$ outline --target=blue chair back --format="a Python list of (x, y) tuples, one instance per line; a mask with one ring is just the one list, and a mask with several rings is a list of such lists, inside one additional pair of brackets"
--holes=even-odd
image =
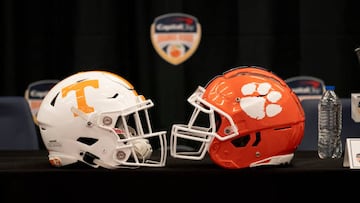
[[(301, 143), (298, 148), (298, 150), (309, 151), (317, 150), (318, 130), (318, 99), (311, 99), (307, 100), (302, 100), (301, 103), (303, 107), (305, 114), (305, 131), (303, 139)], [(342, 106), (342, 132), (341, 137), (344, 151), (345, 147), (346, 138), (353, 138), (360, 137), (360, 123), (356, 123), (351, 117), (351, 98), (341, 98)]]
[(18, 96), (1, 96), (0, 99), (0, 150), (39, 150), (39, 142), (38, 134), (36, 128), (29, 105), (24, 97)]

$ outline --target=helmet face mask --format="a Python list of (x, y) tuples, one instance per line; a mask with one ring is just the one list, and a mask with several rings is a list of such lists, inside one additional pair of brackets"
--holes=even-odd
[[(70, 76), (61, 81), (51, 89), (44, 99), (40, 107), (37, 118), (39, 123), (40, 132), (45, 145), (49, 153), (49, 160), (52, 165), (57, 166), (64, 166), (78, 162), (82, 162), (93, 167), (102, 167), (111, 169), (125, 167), (132, 167), (147, 166), (160, 167), (165, 165), (166, 159), (166, 131), (154, 132), (153, 133), (148, 110), (154, 106), (151, 100), (145, 98), (137, 93), (129, 82), (119, 76), (112, 73), (101, 71), (85, 71)], [(159, 154), (155, 154), (156, 149), (159, 148)]]
[[(278, 165), (290, 162), (296, 149), (303, 137), (305, 116), (301, 105), (297, 97), (282, 79), (269, 71), (259, 67), (240, 67), (227, 71), (223, 75), (214, 77), (204, 88), (200, 87), (188, 98), (188, 102), (195, 108), (188, 124), (174, 124), (171, 131), (170, 148), (171, 156), (176, 158), (200, 160), (208, 153), (213, 162), (224, 168), (243, 168), (264, 165)], [(197, 125), (196, 121), (202, 113), (208, 117), (207, 125)]]
[[(171, 155), (176, 158), (190, 159), (195, 160), (199, 160), (203, 159), (212, 140), (215, 138), (222, 140), (224, 139), (228, 139), (237, 135), (236, 125), (234, 124), (228, 127), (228, 129), (235, 129), (227, 132), (232, 132), (227, 134), (225, 138), (221, 136), (216, 132), (222, 122), (220, 114), (224, 116), (222, 117), (228, 118), (228, 115), (210, 104), (206, 101), (201, 98), (206, 89), (199, 87), (188, 99), (188, 101), (193, 107), (194, 105), (194, 110), (189, 121), (187, 125), (181, 124), (174, 124), (172, 128), (172, 135), (170, 145), (171, 151)], [(187, 144), (192, 146), (189, 148), (177, 147), (183, 143)], [(193, 151), (189, 153), (188, 149), (191, 149), (192, 147)], [(190, 140), (191, 142), (186, 142), (186, 140)]]

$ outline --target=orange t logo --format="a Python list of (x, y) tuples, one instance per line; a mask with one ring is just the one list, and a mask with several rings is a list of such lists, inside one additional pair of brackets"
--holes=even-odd
[[(99, 86), (99, 81), (97, 80), (84, 80), (66, 87), (62, 89), (62, 97), (66, 97), (69, 92), (74, 91), (75, 91), (76, 101), (77, 101), (78, 109), (85, 113), (89, 113), (94, 111), (94, 108), (87, 105), (86, 100), (86, 96), (84, 90), (86, 87), (90, 86), (94, 88), (98, 88)], [(76, 114), (74, 114), (74, 116), (79, 116)]]

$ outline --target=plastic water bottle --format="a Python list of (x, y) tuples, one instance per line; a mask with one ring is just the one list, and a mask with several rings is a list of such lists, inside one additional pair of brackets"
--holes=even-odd
[(342, 106), (340, 98), (336, 95), (335, 90), (335, 86), (326, 86), (326, 90), (322, 96), (319, 102), (318, 107), (318, 154), (321, 159), (332, 158), (340, 158), (343, 152), (341, 139), (342, 123)]

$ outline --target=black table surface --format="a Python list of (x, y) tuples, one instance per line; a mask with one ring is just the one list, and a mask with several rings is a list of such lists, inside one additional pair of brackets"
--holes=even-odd
[[(339, 159), (319, 159), (316, 151), (297, 151), (291, 163), (291, 164), (283, 166), (267, 167), (263, 167), (247, 169), (224, 169), (217, 166), (211, 162), (210, 158), (206, 156), (203, 160), (198, 161), (177, 159), (173, 158), (168, 155), (167, 158), (166, 166), (157, 168), (151, 167), (142, 167), (134, 169), (120, 169), (110, 170), (113, 172), (131, 171), (156, 172), (162, 173), (163, 172), (171, 173), (184, 172), (199, 172), (202, 170), (207, 172), (220, 173), (222, 172), (241, 173), (248, 170), (254, 171), (258, 171), (263, 173), (268, 171), (272, 173), (285, 171), (288, 173), (308, 171), (350, 171), (349, 167), (343, 167), (343, 158)], [(88, 172), (109, 171), (109, 169), (104, 169), (98, 168), (94, 170), (92, 168), (78, 165), (69, 167), (59, 168), (55, 168), (49, 165), (48, 158), (48, 152), (44, 150), (34, 150), (28, 151), (18, 150), (16, 151), (0, 151), (0, 173), (5, 172), (11, 172), (13, 173), (30, 171), (33, 172), (40, 171), (45, 172), (60, 172), (71, 171), (73, 172), (86, 170)]]
[(360, 181), (360, 170), (343, 167), (343, 158), (323, 160), (319, 159), (315, 151), (297, 151), (291, 164), (282, 166), (249, 168), (243, 169), (225, 169), (215, 166), (207, 156), (204, 160), (198, 161), (175, 159), (169, 156), (165, 167), (142, 167), (134, 169), (128, 169), (124, 168), (112, 170), (100, 168), (80, 167), (71, 167), (55, 168), (49, 165), (46, 151), (38, 151), (0, 151), (0, 202), (10, 202), (24, 200), (51, 202), (50, 199), (75, 201), (84, 201), (100, 199), (104, 201), (108, 200), (115, 201), (127, 201), (170, 202), (175, 201), (198, 202), (206, 199), (214, 201), (234, 201), (239, 202), (243, 199), (264, 200), (268, 202), (311, 201), (316, 200), (322, 192), (326, 193), (329, 200), (333, 200), (333, 194), (337, 189), (342, 194), (340, 198), (351, 198), (358, 193), (356, 183)]

